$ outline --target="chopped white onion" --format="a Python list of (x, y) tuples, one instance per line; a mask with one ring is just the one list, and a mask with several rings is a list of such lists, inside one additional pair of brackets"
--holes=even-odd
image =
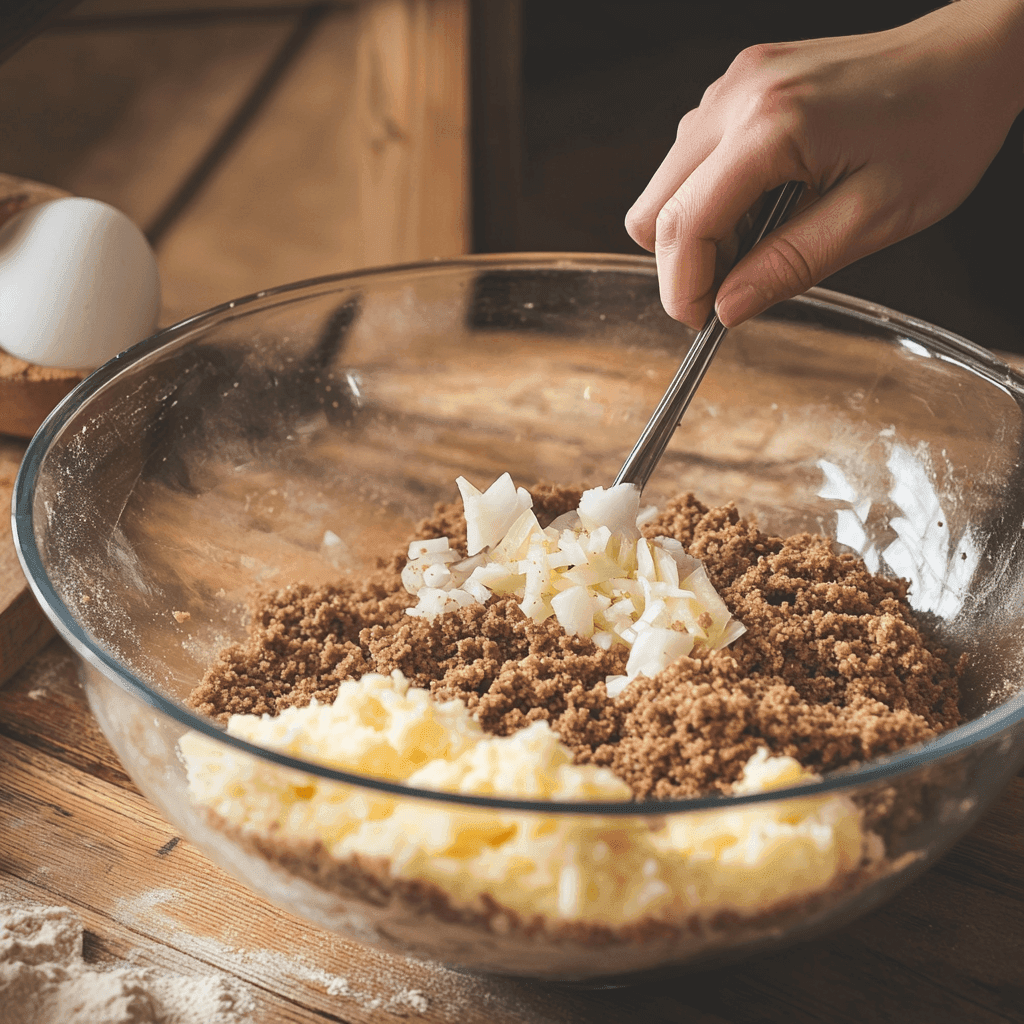
[(595, 609), (593, 596), (586, 586), (574, 586), (554, 596), (551, 600), (551, 606), (559, 623), (567, 633), (590, 637), (594, 631), (594, 617)]
[(694, 639), (690, 634), (669, 628), (646, 627), (638, 630), (627, 661), (626, 676), (631, 680), (641, 674), (651, 679), (678, 658), (688, 654), (692, 650)]
[(451, 552), (449, 538), (434, 538), (423, 540), (416, 540), (411, 543), (408, 550), (408, 558), (412, 560), (422, 558), (429, 555), (443, 555)]
[(631, 681), (629, 677), (625, 675), (610, 675), (606, 677), (606, 691), (609, 697), (614, 699), (622, 693)]
[(467, 538), (468, 552), (471, 556), (498, 543), (523, 511), (532, 507), (532, 498), (523, 487), (517, 490), (509, 474), (505, 473), (495, 481), (485, 492), (481, 492), (465, 478), (459, 477), (456, 481), (463, 499), (467, 525)]
[(625, 675), (606, 678), (609, 696), (618, 696), (637, 675), (654, 676), (699, 644), (701, 650), (721, 649), (744, 632), (708, 579), (701, 563), (672, 538), (643, 539), (638, 528), (639, 492), (632, 484), (585, 491), (577, 511), (559, 517), (551, 526), (542, 530), (532, 510), (532, 497), (505, 473), (483, 493), (463, 478), (457, 480), (466, 511), (469, 557), (461, 558), (446, 538), (412, 542), (402, 576), (404, 586), (419, 599), (407, 613), (431, 619), (460, 607), (486, 602), (493, 595), (516, 596), (524, 613), (539, 622), (553, 615), (566, 632), (590, 638), (604, 651), (619, 643), (631, 648)]
[(623, 483), (608, 488), (598, 487), (584, 492), (579, 503), (578, 512), (581, 526), (586, 530), (593, 530), (602, 527), (631, 539), (638, 537), (637, 518), (639, 510), (640, 490), (635, 484)]
[(427, 567), (423, 573), (423, 577), (424, 585), (433, 588), (442, 588), (452, 580), (452, 574), (441, 564), (434, 564)]

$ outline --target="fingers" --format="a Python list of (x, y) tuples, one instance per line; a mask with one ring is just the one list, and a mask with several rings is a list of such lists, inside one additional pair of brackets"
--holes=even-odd
[(656, 223), (659, 212), (680, 186), (713, 150), (718, 140), (708, 129), (707, 120), (700, 115), (699, 108), (688, 112), (680, 122), (676, 140), (640, 196), (627, 213), (625, 221), (626, 229), (632, 239), (648, 251), (654, 252), (656, 239)]
[(797, 295), (830, 274), (892, 240), (879, 230), (879, 209), (885, 202), (885, 193), (878, 195), (873, 213), (863, 198), (865, 182), (853, 175), (818, 200), (806, 195), (796, 215), (725, 275), (738, 226), (767, 191), (791, 179), (810, 180), (790, 133), (783, 127), (746, 122), (723, 132), (713, 114), (697, 108), (682, 118), (675, 143), (626, 217), (626, 227), (634, 241), (656, 254), (661, 300), (668, 314), (697, 330), (703, 325), (714, 304), (724, 325), (733, 327), (779, 301)]
[(669, 315), (699, 330), (711, 309), (716, 289), (719, 245), (731, 238), (740, 222), (764, 192), (793, 176), (771, 166), (762, 150), (738, 154), (734, 147), (723, 141), (664, 203), (656, 218), (655, 250), (662, 303)]
[(800, 294), (834, 272), (887, 244), (890, 232), (887, 219), (881, 214), (883, 203), (869, 174), (854, 175), (808, 206), (762, 241), (726, 277), (719, 288), (715, 306), (719, 318), (726, 327), (734, 327), (778, 302)]

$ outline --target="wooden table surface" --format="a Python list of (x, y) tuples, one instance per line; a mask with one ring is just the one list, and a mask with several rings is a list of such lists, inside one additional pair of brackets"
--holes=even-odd
[[(463, 0), (437, 0), (430, 18), (423, 3), (280, 0), (85, 0), (69, 18), (26, 46), (0, 67), (0, 112), (6, 112), (5, 170), (114, 203), (150, 231), (164, 280), (164, 323), (227, 299), (289, 280), (380, 262), (464, 251), (467, 231), (464, 199), (465, 82), (438, 69), (461, 67)], [(888, 905), (830, 937), (755, 962), (636, 988), (588, 992), (517, 980), (474, 977), (390, 957), (310, 928), (232, 881), (165, 823), (130, 782), (86, 707), (68, 648), (54, 639), (0, 687), (0, 898), (72, 906), (86, 927), (85, 957), (94, 964), (133, 962), (189, 975), (233, 977), (253, 995), (257, 1023), (363, 1022), (408, 1019), (494, 1024), (664, 1022), (703, 1024), (885, 1024), (982, 1024), (1024, 1021), (1024, 777), (1018, 775), (971, 834)], [(0, 577), (0, 615), (13, 606), (44, 641), (47, 631), (22, 598), (22, 583)], [(24, 443), (0, 438), (0, 493), (10, 483)], [(0, 513), (0, 574), (18, 571), (10, 555), (6, 513)], [(435, 73), (424, 84), (400, 72), (425, 53)], [(389, 219), (395, 188), (408, 197), (407, 216)], [(451, 186), (427, 202), (417, 176)], [(410, 989), (423, 993), (426, 1003), (401, 999)]]
[[(242, 888), (175, 832), (136, 790), (98, 729), (77, 682), (73, 656), (56, 638), (0, 688), (0, 899), (71, 906), (86, 925), (85, 959), (96, 964), (132, 962), (190, 975), (235, 977), (253, 995), (257, 1022), (361, 1022), (399, 1019), (514, 1024), (545, 1022), (747, 1024), (770, 1022), (981, 1024), (1024, 1021), (1024, 774), (1018, 775), (970, 835), (886, 906), (831, 936), (755, 962), (634, 988), (582, 991), (519, 980), (474, 977), (391, 957), (311, 928)], [(0, 480), (8, 478), (21, 448), (19, 441), (0, 444)], [(424, 994), (413, 1006), (401, 996), (412, 990)]]

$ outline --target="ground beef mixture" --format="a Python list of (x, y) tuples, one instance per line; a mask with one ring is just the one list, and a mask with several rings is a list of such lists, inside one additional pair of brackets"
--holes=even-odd
[[(688, 493), (672, 501), (643, 530), (648, 537), (672, 536), (703, 562), (712, 582), (747, 632), (726, 649), (698, 659), (682, 658), (652, 680), (640, 676), (613, 701), (606, 696), (605, 676), (623, 673), (628, 652), (621, 646), (605, 653), (588, 640), (566, 634), (553, 618), (539, 625), (523, 615), (514, 598), (499, 598), (428, 621), (404, 614), (416, 601), (401, 585), (404, 549), (370, 576), (319, 589), (296, 585), (261, 597), (246, 641), (227, 649), (187, 700), (191, 707), (222, 720), (232, 713), (277, 713), (289, 706), (333, 700), (341, 679), (397, 669), (439, 699), (462, 698), (487, 732), (506, 735), (538, 719), (547, 719), (580, 762), (610, 766), (642, 798), (673, 798), (731, 789), (747, 760), (762, 746), (820, 772), (878, 756), (927, 739), (958, 723), (958, 678), (963, 667), (925, 634), (907, 602), (907, 582), (870, 574), (860, 558), (835, 552), (828, 538), (803, 533), (784, 539), (766, 535), (730, 505), (709, 509)], [(445, 505), (418, 527), (415, 538), (446, 536), (465, 553), (466, 526), (459, 505)], [(579, 490), (541, 486), (534, 491), (534, 508), (542, 524), (577, 505)]]

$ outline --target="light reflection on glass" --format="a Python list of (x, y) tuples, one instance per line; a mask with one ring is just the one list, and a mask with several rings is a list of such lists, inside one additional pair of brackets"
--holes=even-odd
[(918, 611), (934, 613), (943, 618), (953, 618), (962, 607), (969, 583), (980, 561), (979, 547), (968, 526), (955, 540), (951, 535), (949, 517), (940, 500), (926, 454), (914, 452), (899, 444), (893, 444), (885, 464), (891, 478), (887, 496), (899, 514), (889, 517), (886, 527), (896, 535), (880, 552), (876, 531), (867, 525), (872, 502), (842, 468), (825, 460), (816, 462), (825, 478), (817, 496), (847, 506), (836, 510), (836, 540), (862, 557), (870, 571), (877, 572), (883, 562), (896, 575), (910, 581), (909, 603)]

